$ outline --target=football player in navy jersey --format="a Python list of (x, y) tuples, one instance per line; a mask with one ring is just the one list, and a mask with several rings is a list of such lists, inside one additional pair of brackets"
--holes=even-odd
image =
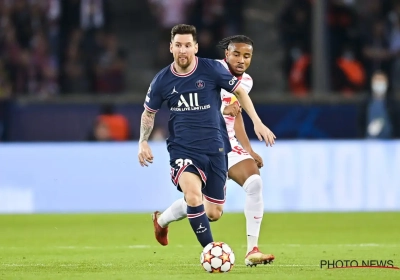
[[(257, 114), (251, 101), (246, 92), (240, 85), (240, 80), (233, 75), (220, 63), (213, 60), (196, 57), (198, 46), (196, 36), (196, 28), (190, 25), (180, 24), (172, 28), (170, 50), (174, 58), (174, 62), (157, 73), (150, 85), (145, 101), (141, 122), (138, 159), (142, 167), (152, 163), (154, 158), (148, 143), (149, 137), (153, 128), (155, 115), (163, 102), (167, 102), (170, 111), (169, 130), (169, 136), (167, 140), (167, 148), (170, 155), (171, 177), (173, 183), (184, 195), (187, 205), (187, 216), (200, 244), (204, 247), (213, 240), (209, 220), (218, 220), (222, 213), (225, 199), (225, 185), (228, 170), (227, 155), (231, 149), (224, 119), (220, 111), (222, 103), (220, 95), (221, 89), (231, 92), (236, 96), (242, 107), (246, 111), (253, 122), (255, 131), (260, 141), (265, 140), (267, 145), (273, 145), (275, 136), (261, 121)], [(152, 217), (156, 228), (155, 234), (161, 244), (168, 245), (167, 234), (168, 228), (162, 228), (157, 222), (157, 213)]]
[[(224, 116), (229, 138), (231, 143), (232, 150), (228, 155), (228, 177), (241, 186), (245, 192), (246, 196), (244, 210), (246, 221), (247, 249), (245, 257), (245, 264), (248, 266), (255, 266), (259, 264), (269, 264), (275, 259), (275, 255), (262, 253), (258, 247), (258, 242), (264, 210), (263, 191), (263, 182), (259, 170), (263, 165), (263, 161), (261, 157), (253, 151), (251, 144), (246, 133), (242, 116), (240, 112), (240, 107), (234, 95), (222, 89), (221, 92), (222, 106), (221, 111)], [(242, 35), (235, 35), (222, 39), (217, 46), (225, 51), (225, 60), (217, 60), (227, 69), (241, 81), (241, 85), (249, 94), (253, 86), (253, 81), (250, 75), (246, 72), (251, 63), (253, 52), (253, 42), (249, 37)], [(173, 202), (162, 214), (158, 215), (157, 224), (163, 228), (167, 228), (169, 224), (187, 217), (187, 205), (183, 197)], [(158, 236), (158, 241), (164, 242), (167, 237)], [(157, 225), (155, 229), (157, 232)]]

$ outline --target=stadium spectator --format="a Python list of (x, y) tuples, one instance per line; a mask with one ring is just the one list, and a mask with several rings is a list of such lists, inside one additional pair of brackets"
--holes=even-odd
[(381, 19), (374, 22), (370, 34), (365, 39), (363, 50), (367, 74), (371, 78), (373, 73), (378, 70), (382, 70), (388, 77), (390, 77), (391, 69), (391, 60), (393, 59), (394, 55), (390, 48), (388, 37), (386, 31), (385, 24), (384, 20)]
[(239, 23), (241, 20), (240, 14), (244, 11), (237, 11), (242, 5), (238, 5), (235, 9), (231, 8), (232, 14), (227, 14), (226, 8), (228, 5), (227, 1), (221, 0), (204, 0), (202, 1), (196, 1), (194, 9), (195, 12), (190, 16), (190, 22), (197, 28), (198, 36), (198, 42), (200, 46), (198, 53), (198, 56), (211, 58), (215, 59), (220, 58), (220, 53), (216, 47), (216, 45), (220, 38), (228, 36), (228, 31), (237, 30), (235, 25), (229, 25), (228, 22), (232, 22), (232, 17), (237, 16), (239, 17), (235, 18)]
[(358, 16), (355, 8), (353, 5), (355, 1), (341, 0), (331, 0), (328, 2), (327, 25), (329, 43), (330, 57), (333, 62), (339, 58), (342, 54), (342, 51), (345, 46), (349, 46), (353, 51), (355, 56), (358, 56), (359, 44), (360, 37), (358, 25)]
[(170, 42), (170, 32), (172, 27), (179, 23), (188, 22), (189, 16), (193, 7), (195, 0), (148, 0), (153, 17), (158, 29), (157, 31), (158, 35), (157, 49), (155, 57), (154, 66), (155, 68), (164, 67), (170, 63), (171, 63), (171, 57), (168, 51), (168, 47)]
[[(109, 30), (111, 19), (107, 0), (71, 0), (67, 1), (55, 0), (30, 1), (26, 0), (20, 0), (10, 1), (0, 0), (0, 59), (5, 72), (11, 86), (12, 95), (30, 94), (42, 96), (47, 96), (63, 92), (82, 92), (93, 91), (99, 87), (99, 91), (119, 92), (125, 90), (124, 78), (121, 74), (125, 69), (120, 55), (116, 56), (121, 60), (110, 59), (110, 65), (104, 63), (112, 51), (112, 40), (117, 44), (116, 38), (103, 41), (103, 31), (107, 29), (108, 39), (114, 36)], [(120, 49), (117, 45), (113, 49)]]
[(361, 62), (357, 60), (356, 53), (350, 46), (344, 46), (343, 50), (340, 56), (334, 61), (332, 66), (331, 81), (332, 88), (335, 92), (339, 92), (345, 95), (351, 95), (361, 91), (365, 85), (366, 77), (364, 67)]
[(124, 51), (119, 46), (116, 36), (112, 34), (107, 34), (106, 36), (103, 50), (98, 54), (97, 60), (94, 66), (95, 68), (95, 91), (101, 93), (115, 93), (122, 92), (125, 88), (125, 83), (124, 74), (126, 67), (125, 61), (126, 55)]
[(298, 46), (294, 45), (292, 49), (290, 54), (291, 66), (288, 79), (289, 87), (291, 93), (297, 96), (306, 96), (310, 90), (311, 86), (311, 55), (307, 52), (299, 45)]
[(93, 128), (90, 134), (89, 135), (88, 140), (91, 141), (103, 142), (106, 141), (113, 141), (110, 134), (110, 130), (106, 124), (98, 120), (95, 123)]
[(278, 17), (278, 26), (280, 38), (280, 41), (283, 47), (284, 56), (282, 64), (283, 75), (289, 83), (289, 87), (292, 92), (296, 94), (302, 94), (309, 89), (310, 84), (306, 80), (304, 70), (306, 66), (309, 67), (309, 56), (311, 49), (311, 3), (307, 0), (287, 0), (285, 6)]
[(115, 112), (114, 106), (110, 104), (106, 104), (101, 107), (100, 115), (96, 119), (94, 126), (88, 138), (89, 140), (94, 141), (104, 140), (111, 141), (125, 141), (129, 140), (130, 136), (130, 132), (129, 125), (127, 118), (124, 116)]
[(88, 76), (88, 71), (87, 66), (84, 62), (83, 53), (79, 46), (75, 44), (70, 44), (66, 52), (66, 60), (64, 66), (63, 72), (64, 80), (64, 92), (69, 93), (83, 93), (88, 92), (90, 88), (90, 84)]
[(392, 123), (388, 109), (386, 101), (386, 97), (388, 89), (388, 79), (385, 73), (380, 71), (378, 71), (373, 74), (371, 81), (372, 95), (368, 105), (367, 112), (367, 138), (374, 138), (387, 139), (392, 137)]

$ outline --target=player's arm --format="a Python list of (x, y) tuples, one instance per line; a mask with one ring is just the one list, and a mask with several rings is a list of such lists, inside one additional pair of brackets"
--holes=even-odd
[(262, 122), (255, 110), (253, 103), (246, 91), (239, 85), (233, 92), (233, 93), (237, 98), (240, 104), (249, 116), (254, 124), (258, 123), (262, 123)]
[(275, 141), (274, 139), (276, 138), (272, 131), (264, 125), (256, 112), (252, 101), (245, 90), (239, 85), (234, 89), (233, 93), (237, 98), (242, 107), (250, 117), (254, 125), (255, 132), (257, 136), (260, 141), (265, 140), (267, 144), (273, 145)]
[(156, 113), (161, 106), (164, 100), (162, 95), (157, 89), (157, 76), (152, 82), (150, 86), (146, 96), (144, 105), (145, 109), (141, 117), (140, 135), (139, 144), (139, 149), (138, 156), (139, 162), (141, 166), (148, 166), (148, 163), (152, 163), (154, 158), (148, 142), (150, 136), (154, 126), (155, 117)]
[(234, 126), (235, 135), (237, 139), (246, 151), (250, 153), (252, 150), (251, 144), (246, 132), (245, 129), (243, 118), (241, 113), (238, 113), (235, 119)]
[(263, 165), (263, 161), (261, 157), (255, 152), (253, 150), (251, 146), (251, 144), (245, 129), (243, 118), (241, 113), (240, 113), (236, 116), (234, 125), (235, 135), (238, 140), (243, 147), (253, 158), (257, 164), (257, 165), (260, 169)]
[(233, 93), (237, 98), (239, 102), (242, 107), (248, 114), (252, 121), (254, 125), (255, 132), (257, 136), (260, 141), (265, 140), (267, 145), (269, 144), (272, 146), (274, 143), (275, 136), (262, 122), (256, 112), (253, 104), (250, 98), (247, 93), (240, 85), (240, 80), (232, 75), (222, 64), (216, 61), (209, 61), (208, 63), (213, 66), (212, 68), (215, 74), (217, 85), (229, 92)]
[(139, 143), (141, 143), (148, 140), (154, 127), (155, 116), (156, 114), (155, 112), (151, 112), (146, 109), (145, 109), (141, 117), (140, 136)]
[(148, 140), (150, 136), (154, 126), (154, 122), (156, 113), (155, 112), (151, 112), (146, 109), (145, 109), (141, 117), (140, 135), (139, 144), (139, 151), (138, 155), (139, 163), (143, 166), (148, 166), (147, 162), (148, 163), (152, 163), (154, 158), (152, 154), (152, 152), (148, 144)]
[(228, 115), (234, 117), (235, 117), (240, 113), (241, 109), (239, 104), (237, 103), (239, 102), (235, 102), (235, 103), (225, 106), (226, 105), (222, 105), (221, 109), (221, 113), (224, 115)]

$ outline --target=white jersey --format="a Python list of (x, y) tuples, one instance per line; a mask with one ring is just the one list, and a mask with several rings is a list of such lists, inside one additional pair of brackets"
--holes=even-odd
[[(237, 141), (235, 137), (234, 125), (235, 121), (235, 117), (230, 116), (228, 115), (224, 115), (224, 117), (227, 128), (228, 135), (231, 142), (233, 141)], [(221, 91), (222, 106), (221, 111), (222, 111), (224, 107), (238, 101), (235, 95), (223, 89)], [(252, 88), (253, 84), (253, 80), (249, 74), (245, 73), (240, 77), (238, 77), (241, 81), (240, 86), (249, 94)], [(218, 60), (225, 68), (229, 70), (229, 68), (225, 60)]]

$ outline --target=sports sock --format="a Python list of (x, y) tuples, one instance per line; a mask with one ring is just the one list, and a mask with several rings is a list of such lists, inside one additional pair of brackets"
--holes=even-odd
[(158, 223), (161, 227), (165, 227), (172, 222), (181, 220), (187, 217), (187, 205), (184, 199), (185, 198), (181, 198), (172, 203), (157, 219)]
[(260, 175), (255, 174), (251, 176), (247, 179), (243, 185), (243, 189), (245, 190), (246, 194), (245, 208), (244, 211), (246, 219), (247, 241), (247, 252), (251, 251), (254, 247), (258, 246), (258, 241), (264, 209), (263, 195), (262, 190), (263, 184)]
[(205, 212), (204, 205), (202, 204), (200, 205), (195, 207), (187, 206), (187, 216), (189, 220), (191, 226), (193, 230), (196, 235), (198, 240), (203, 247), (203, 248), (210, 243), (214, 241), (212, 236), (210, 224), (208, 220), (208, 218)]

